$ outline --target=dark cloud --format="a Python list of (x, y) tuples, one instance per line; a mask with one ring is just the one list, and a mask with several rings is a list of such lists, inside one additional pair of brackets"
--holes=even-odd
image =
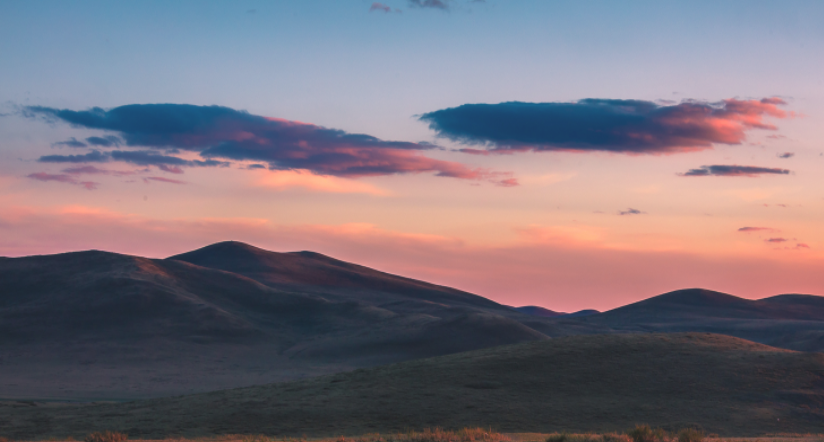
[(72, 137), (69, 140), (58, 142), (53, 143), (52, 146), (64, 146), (76, 148), (80, 148), (87, 147), (87, 144), (75, 139), (76, 138)]
[(447, 1), (441, 0), (408, 0), (408, 2), (411, 7), (428, 8), (434, 8), (444, 10), (448, 10), (449, 8)]
[(168, 165), (183, 166), (188, 165), (188, 161), (184, 159), (172, 156), (163, 155), (156, 152), (147, 150), (133, 151), (126, 151), (116, 150), (111, 152), (112, 159), (138, 165)]
[(765, 241), (765, 242), (774, 243), (782, 243), (788, 241), (787, 239), (778, 237), (776, 238), (770, 238), (766, 240)]
[(804, 243), (797, 243), (795, 248), (798, 249), (809, 249), (810, 247), (810, 246)]
[(128, 151), (115, 150), (110, 152), (113, 160), (125, 162), (138, 165), (149, 166), (173, 166), (177, 167), (181, 166), (192, 167), (224, 167), (231, 164), (227, 162), (214, 160), (188, 160), (173, 156), (160, 154), (155, 151), (146, 150)]
[(711, 148), (713, 143), (728, 144), (740, 144), (745, 138), (745, 132), (754, 128), (776, 130), (775, 126), (764, 123), (761, 119), (765, 116), (780, 118), (787, 117), (787, 113), (777, 107), (786, 103), (776, 97), (759, 100), (739, 100), (731, 99), (716, 103), (685, 101), (675, 105), (663, 105), (655, 102), (636, 100), (588, 99), (567, 103), (554, 102), (540, 103), (509, 102), (497, 104), (467, 104), (424, 114), (418, 118), (441, 136), (458, 142), (484, 147), (482, 151), (501, 153), (530, 150), (539, 151), (602, 151), (626, 153), (667, 153)]
[(65, 174), (51, 174), (43, 172), (38, 172), (27, 175), (28, 178), (40, 181), (52, 181), (80, 186), (85, 188), (88, 190), (95, 190), (99, 184), (99, 183), (88, 181), (78, 181), (73, 176)]
[(754, 232), (778, 232), (778, 230), (773, 228), (763, 227), (743, 227), (738, 229), (738, 232), (743, 232), (747, 233)]
[[(134, 151), (126, 151), (116, 150), (106, 153), (94, 150), (86, 154), (78, 155), (53, 155), (43, 156), (38, 159), (39, 162), (64, 163), (99, 163), (112, 161), (118, 161), (145, 166), (157, 166), (166, 171), (179, 170), (181, 174), (180, 166), (191, 167), (224, 167), (231, 164), (228, 162), (209, 159), (207, 160), (188, 160), (172, 156), (164, 155), (160, 154), (155, 151), (144, 150)], [(163, 166), (173, 166), (167, 169), (162, 168)]]
[(782, 153), (776, 155), (780, 158), (790, 158), (794, 156), (794, 153), (792, 152), (786, 152)]
[(79, 163), (102, 162), (106, 162), (110, 160), (109, 155), (96, 150), (94, 150), (88, 153), (79, 155), (52, 155), (42, 156), (37, 160), (40, 162), (63, 163)]
[(632, 215), (642, 214), (646, 213), (639, 210), (631, 208), (629, 208), (625, 211), (621, 211), (620, 210), (619, 215)]
[(777, 168), (769, 168), (750, 166), (728, 165), (712, 165), (708, 166), (703, 166), (698, 169), (691, 169), (687, 172), (679, 175), (684, 176), (739, 176), (754, 177), (765, 174), (790, 174), (789, 170)]
[(267, 167), (261, 164), (250, 164), (252, 165), (248, 165), (246, 168), (251, 170), (258, 169), (264, 169)]
[(206, 161), (191, 161), (146, 150), (134, 151), (117, 150), (111, 152), (112, 159), (147, 165), (194, 166), (213, 166), (226, 164), (224, 160), (257, 161), (268, 163), (270, 169), (303, 169), (319, 174), (352, 177), (429, 172), (442, 176), (476, 180), (487, 180), (506, 186), (516, 183), (510, 174), (482, 169), (472, 169), (462, 164), (425, 157), (420, 152), (438, 147), (432, 144), (381, 140), (370, 135), (356, 134), (293, 121), (259, 116), (225, 107), (170, 104), (125, 105), (109, 110), (94, 108), (84, 111), (65, 110), (35, 106), (23, 108), (23, 115), (53, 121), (63, 121), (78, 127), (115, 131), (128, 147), (146, 147), (166, 150), (177, 149), (199, 153)]
[(392, 8), (384, 4), (377, 2), (373, 2), (370, 7), (369, 10), (370, 12), (377, 11), (381, 11), (386, 13), (390, 13)]
[(118, 137), (114, 136), (107, 136), (103, 137), (90, 137), (86, 138), (86, 142), (91, 145), (95, 146), (108, 147), (115, 147), (121, 145), (121, 141)]

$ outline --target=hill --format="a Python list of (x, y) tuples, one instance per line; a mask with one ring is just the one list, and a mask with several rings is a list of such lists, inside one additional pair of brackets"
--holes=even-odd
[(640, 423), (672, 429), (693, 425), (721, 435), (752, 436), (783, 432), (824, 432), (824, 355), (783, 350), (727, 336), (690, 333), (686, 334), (628, 334), (577, 336), (498, 347), (296, 381), (202, 394), (118, 404), (72, 406), (8, 404), (0, 409), (0, 420), (5, 421), (6, 435), (16, 439), (80, 436), (91, 430), (114, 429), (128, 432), (131, 437), (202, 436), (211, 434), (258, 433), (280, 436), (329, 436), (398, 431), (411, 428), (482, 426), (511, 432), (596, 431), (619, 431)]
[(567, 315), (566, 313), (553, 311), (539, 306), (522, 306), (520, 307), (514, 307), (514, 309), (522, 313), (533, 316), (546, 317), (558, 317)]
[(254, 268), (257, 259), (273, 269), (271, 278), (289, 283), (266, 285), (239, 273), (197, 265), (180, 259), (159, 260), (98, 251), (0, 259), (0, 395), (5, 398), (52, 399), (134, 399), (259, 384), (493, 346), (548, 338), (543, 332), (529, 326), (537, 320), (477, 295), (379, 272), (316, 254), (276, 254), (237, 243), (224, 243), (192, 253), (213, 264), (221, 259), (242, 269)]
[(182, 261), (204, 267), (222, 270), (245, 276), (272, 287), (322, 294), (324, 297), (361, 302), (387, 307), (396, 311), (427, 313), (434, 310), (440, 311), (445, 307), (458, 308), (462, 307), (486, 309), (510, 315), (513, 309), (483, 297), (451, 288), (395, 275), (339, 260), (317, 253), (308, 251), (281, 253), (268, 251), (240, 242), (228, 241), (213, 244), (197, 250), (167, 258), (167, 260)]
[(718, 333), (734, 336), (778, 347), (806, 351), (824, 351), (824, 297), (808, 295), (783, 295), (757, 300), (750, 300), (719, 292), (701, 289), (686, 289), (667, 293), (599, 314), (579, 318), (579, 322), (605, 327), (617, 331), (656, 331), (660, 332), (695, 331)]

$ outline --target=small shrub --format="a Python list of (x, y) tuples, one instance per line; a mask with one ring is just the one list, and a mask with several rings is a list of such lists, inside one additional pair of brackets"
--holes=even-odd
[(628, 431), (628, 436), (635, 442), (661, 442), (665, 441), (667, 437), (666, 432), (662, 429), (653, 429), (648, 425), (637, 425), (634, 429)]
[(567, 442), (568, 436), (566, 433), (555, 433), (557, 434), (552, 434), (548, 436), (545, 442)]
[(84, 442), (123, 442), (127, 440), (128, 436), (124, 433), (109, 431), (105, 431), (101, 432), (97, 432), (91, 433), (85, 437)]
[(630, 442), (631, 438), (625, 434), (612, 433), (602, 434), (602, 442)]
[(703, 442), (704, 434), (699, 430), (692, 428), (684, 428), (679, 431), (678, 436), (678, 442)]

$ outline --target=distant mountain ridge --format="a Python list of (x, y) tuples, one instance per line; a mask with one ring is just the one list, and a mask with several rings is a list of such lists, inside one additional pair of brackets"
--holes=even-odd
[(663, 294), (599, 314), (580, 318), (580, 322), (609, 328), (618, 331), (648, 331), (667, 332), (700, 331), (730, 335), (778, 347), (806, 351), (824, 351), (824, 297), (809, 295), (787, 294), (756, 300), (750, 300), (719, 292), (703, 289), (684, 289)]
[(561, 317), (570, 318), (587, 316), (600, 313), (599, 311), (592, 309), (581, 310), (573, 313), (557, 312), (538, 306), (523, 306), (519, 307), (512, 307), (518, 311), (533, 316), (552, 318), (557, 318)]

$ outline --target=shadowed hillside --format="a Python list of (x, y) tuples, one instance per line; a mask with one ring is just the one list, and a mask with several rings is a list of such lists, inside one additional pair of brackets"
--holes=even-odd
[(701, 289), (685, 289), (664, 294), (596, 315), (580, 318), (579, 322), (602, 326), (618, 331), (700, 331), (726, 334), (778, 347), (808, 351), (824, 351), (824, 297), (808, 295), (783, 295), (757, 300), (749, 300), (718, 292)]
[(620, 431), (641, 422), (672, 429), (693, 426), (724, 435), (760, 435), (779, 432), (814, 433), (824, 432), (824, 355), (781, 350), (727, 336), (694, 334), (642, 334), (577, 336), (499, 347), (292, 382), (165, 399), (77, 407), (33, 406), (0, 408), (0, 418), (6, 423), (7, 435), (16, 438), (81, 435), (93, 430), (118, 429), (136, 437), (153, 438), (162, 436), (255, 433), (283, 436), (330, 436), (434, 427), (454, 428), (480, 426), (513, 432), (594, 431)]
[[(536, 320), (479, 296), (391, 275), (314, 254), (275, 254), (235, 242), (215, 245), (222, 259), (240, 266), (247, 251), (268, 258), (286, 256), (281, 273), (302, 283), (268, 286), (243, 275), (174, 259), (158, 260), (97, 251), (0, 259), (0, 397), (55, 399), (125, 399), (203, 391), (286, 380), (356, 368), (546, 338), (544, 334), (517, 319)], [(347, 297), (333, 292), (339, 283), (348, 288)]]

